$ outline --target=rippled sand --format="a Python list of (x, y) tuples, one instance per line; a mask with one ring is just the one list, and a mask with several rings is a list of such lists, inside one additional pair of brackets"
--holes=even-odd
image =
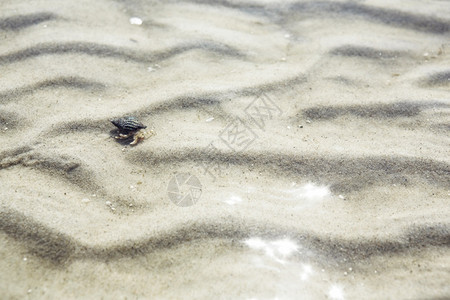
[[(0, 269), (0, 292), (3, 299), (73, 298), (160, 299), (441, 299), (450, 298), (450, 115), (450, 4), (445, 1), (200, 1), (17, 1), (3, 0), (0, 5)], [(116, 133), (110, 119), (132, 114), (156, 133), (134, 147), (113, 138)], [(171, 180), (188, 173), (200, 181), (201, 193), (193, 206), (176, 206), (170, 199)]]

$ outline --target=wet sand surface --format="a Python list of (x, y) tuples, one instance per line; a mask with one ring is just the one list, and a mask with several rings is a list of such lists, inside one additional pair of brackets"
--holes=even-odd
[[(0, 289), (3, 299), (78, 298), (161, 299), (447, 299), (450, 295), (450, 3), (443, 1), (159, 1), (1, 1), (0, 8), (0, 196)], [(156, 133), (133, 147), (128, 140), (116, 140), (111, 118), (134, 115)], [(182, 204), (174, 204), (174, 180), (178, 180)], [(181, 184), (189, 178), (199, 180)]]

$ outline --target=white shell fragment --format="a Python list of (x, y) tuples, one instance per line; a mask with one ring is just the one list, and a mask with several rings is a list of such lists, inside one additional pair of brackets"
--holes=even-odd
[(137, 17), (131, 17), (129, 20), (130, 24), (133, 25), (141, 25), (143, 23), (142, 19), (141, 19)]

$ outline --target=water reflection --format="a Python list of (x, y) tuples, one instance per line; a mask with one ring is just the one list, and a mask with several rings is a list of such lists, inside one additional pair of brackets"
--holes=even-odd
[(289, 204), (293, 204), (298, 207), (306, 207), (314, 205), (319, 203), (327, 197), (331, 196), (331, 193), (328, 187), (319, 185), (312, 183), (308, 183), (301, 185), (296, 184), (298, 183), (292, 183), (290, 187), (282, 189), (278, 188), (258, 188), (252, 187), (247, 190), (249, 194), (257, 197), (269, 199), (283, 201), (279, 203)]
[(263, 250), (265, 254), (269, 257), (282, 264), (286, 263), (285, 259), (287, 258), (295, 252), (297, 252), (300, 247), (297, 243), (287, 238), (273, 241), (265, 241), (258, 237), (248, 239), (243, 242), (251, 248), (257, 250)]
[(242, 198), (241, 197), (236, 195), (233, 195), (229, 197), (224, 200), (225, 203), (232, 206), (238, 204), (242, 202)]
[[(268, 297), (251, 299), (315, 299), (319, 298), (339, 300), (345, 300), (344, 287), (336, 283), (333, 278), (333, 274), (327, 273), (323, 268), (321, 272), (315, 272), (315, 268), (311, 263), (306, 261), (306, 257), (301, 256), (302, 246), (295, 241), (287, 238), (272, 240), (265, 239), (258, 237), (251, 237), (251, 238), (241, 241), (253, 251), (255, 251), (259, 254), (252, 261), (255, 267), (262, 268), (271, 272), (272, 279), (269, 290), (273, 291), (275, 295)], [(324, 281), (327, 287), (324, 290), (323, 285)]]
[(313, 270), (312, 269), (311, 265), (305, 264), (304, 264), (302, 268), (302, 273), (300, 275), (300, 279), (303, 281), (309, 280), (308, 279), (312, 273)]
[(344, 294), (343, 289), (341, 286), (337, 285), (332, 285), (329, 291), (328, 295), (330, 299), (339, 300), (343, 300), (344, 298)]
[[(299, 241), (286, 237), (270, 239), (264, 237), (254, 236), (241, 241), (256, 255), (252, 261), (253, 266), (263, 269), (269, 276), (273, 276), (270, 285), (268, 286), (269, 298), (254, 298), (258, 299), (315, 299), (320, 298), (341, 300), (345, 299), (343, 287), (336, 282), (333, 273), (315, 271), (322, 269), (313, 264), (315, 254)], [(317, 206), (332, 195), (329, 187), (311, 183), (298, 184), (293, 182), (290, 186), (284, 188), (266, 187), (252, 187), (247, 189), (247, 197), (251, 200), (256, 199), (260, 201), (264, 199), (283, 210), (289, 211), (290, 214), (297, 209), (303, 210)], [(234, 205), (243, 201), (237, 196), (227, 197), (226, 204)]]

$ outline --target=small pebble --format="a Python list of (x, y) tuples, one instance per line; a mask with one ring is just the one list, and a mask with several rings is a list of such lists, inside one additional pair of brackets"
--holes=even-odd
[(111, 201), (106, 201), (105, 204), (109, 206), (110, 205), (112, 204)]
[(87, 203), (91, 201), (87, 198), (84, 198), (80, 201), (83, 203)]
[(28, 289), (27, 293), (31, 293), (32, 291), (32, 289)]
[(342, 195), (337, 196), (341, 199), (345, 199), (346, 198)]
[(306, 120), (306, 123), (310, 124), (312, 122), (310, 120)]
[(140, 25), (144, 22), (141, 21), (143, 20), (137, 17), (133, 17), (129, 19), (130, 24), (133, 25)]
[(27, 261), (27, 258), (25, 257), (24, 256), (23, 261)]
[(214, 120), (214, 117), (213, 117), (206, 119), (205, 122), (210, 122)]

